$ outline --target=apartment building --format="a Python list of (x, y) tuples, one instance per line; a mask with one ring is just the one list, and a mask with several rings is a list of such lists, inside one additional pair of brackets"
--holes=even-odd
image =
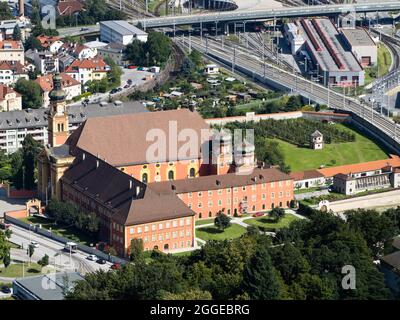
[(2, 40), (4, 41), (0, 41), (0, 61), (17, 61), (22, 65), (26, 64), (25, 63), (24, 49), (23, 45), (21, 41), (7, 40)]
[(28, 72), (27, 70), (20, 62), (16, 61), (0, 61), (0, 84), (9, 85), (13, 84), (19, 80), (17, 79), (23, 78), (27, 80), (29, 79)]
[[(62, 86), (66, 93), (66, 100), (69, 101), (78, 96), (82, 93), (81, 84), (70, 76), (65, 73), (61, 73), (60, 75), (62, 79)], [(53, 74), (47, 74), (49, 75), (38, 77), (34, 82), (38, 83), (41, 89), (43, 100), (43, 107), (48, 108), (50, 103), (49, 94), (53, 88)]]
[(55, 73), (59, 71), (59, 60), (56, 54), (55, 54), (50, 51), (38, 51), (36, 49), (33, 55), (34, 64), (36, 68), (40, 73), (45, 75), (51, 73)]
[(106, 64), (102, 58), (96, 57), (97, 58), (89, 59), (76, 60), (66, 68), (65, 73), (69, 75), (74, 79), (78, 81), (83, 85), (90, 81), (97, 81), (102, 79), (107, 76), (107, 72), (111, 70), (109, 66)]

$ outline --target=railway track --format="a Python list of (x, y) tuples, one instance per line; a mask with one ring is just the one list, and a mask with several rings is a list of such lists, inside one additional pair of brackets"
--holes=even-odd
[[(260, 79), (267, 79), (275, 84), (289, 88), (301, 95), (319, 103), (323, 103), (334, 109), (350, 112), (358, 116), (364, 121), (371, 124), (376, 132), (382, 133), (393, 140), (385, 143), (398, 152), (398, 144), (400, 141), (400, 127), (392, 120), (380, 114), (371, 108), (364, 105), (357, 100), (306, 79), (299, 75), (294, 74), (270, 64), (265, 63), (260, 60), (258, 56), (239, 48), (235, 50), (227, 46), (221, 48), (220, 44), (211, 39), (206, 46), (199, 38), (192, 39), (192, 47), (196, 49), (208, 57), (229, 67), (232, 65), (244, 72)], [(181, 45), (187, 46), (187, 39), (183, 39)]]

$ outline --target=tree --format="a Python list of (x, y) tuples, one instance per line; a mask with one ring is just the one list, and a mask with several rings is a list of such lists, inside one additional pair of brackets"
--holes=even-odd
[(260, 246), (245, 268), (243, 278), (243, 290), (248, 294), (251, 299), (260, 300), (269, 300), (278, 299), (281, 292), (281, 288), (277, 272), (272, 264), (271, 258), (265, 246)]
[(43, 49), (41, 43), (35, 36), (31, 35), (26, 39), (24, 46), (26, 51), (30, 49), (33, 50), (37, 49), (39, 51)]
[(27, 253), (29, 257), (29, 265), (31, 262), (31, 257), (33, 256), (35, 249), (34, 245), (33, 244), (29, 244), (27, 251)]
[(147, 60), (147, 65), (164, 65), (169, 58), (172, 50), (172, 42), (170, 38), (163, 34), (159, 32), (150, 32), (148, 36), (147, 42), (144, 44), (146, 53), (148, 53)]
[(0, 2), (0, 20), (5, 20), (12, 19), (14, 18), (12, 13), (9, 7), (7, 2)]
[(139, 65), (144, 64), (144, 47), (141, 41), (136, 39), (131, 42), (133, 43), (127, 45), (125, 49), (125, 54), (127, 59), (133, 63)]
[(49, 265), (49, 257), (46, 253), (38, 262), (38, 263), (41, 267), (45, 267), (45, 266)]
[(271, 217), (277, 222), (285, 216), (285, 210), (283, 208), (277, 207), (273, 209), (272, 209), (269, 215)]
[(40, 87), (36, 82), (22, 78), (21, 78), (16, 82), (15, 89), (16, 91), (22, 95), (22, 107), (26, 109), (27, 108), (31, 108), (36, 109), (42, 107), (43, 101), (41, 93), (41, 89)]
[(20, 28), (18, 24), (19, 23), (17, 23), (14, 28), (13, 33), (13, 39), (19, 41), (20, 41), (22, 37)]
[(214, 220), (214, 224), (218, 229), (223, 230), (231, 226), (231, 218), (221, 212), (219, 212), (215, 218)]
[(135, 238), (131, 240), (130, 255), (130, 260), (133, 261), (137, 260), (143, 257), (143, 252), (144, 248), (143, 244), (143, 240), (139, 238)]
[(8, 255), (5, 255), (3, 259), (3, 263), (6, 269), (10, 264), (11, 262), (10, 254), (6, 254)]

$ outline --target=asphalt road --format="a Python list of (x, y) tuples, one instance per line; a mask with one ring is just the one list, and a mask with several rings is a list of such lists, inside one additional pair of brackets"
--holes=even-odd
[(11, 241), (14, 243), (22, 246), (24, 250), (12, 250), (12, 258), (17, 260), (30, 259), (23, 253), (26, 253), (26, 249), (29, 245), (30, 241), (36, 241), (40, 246), (34, 250), (33, 261), (36, 261), (40, 259), (46, 254), (49, 256), (50, 264), (61, 270), (72, 270), (80, 272), (82, 275), (90, 272), (94, 272), (101, 269), (106, 271), (109, 270), (112, 264), (108, 262), (102, 266), (96, 262), (87, 259), (87, 254), (79, 251), (71, 255), (67, 252), (63, 250), (64, 245), (58, 242), (34, 233), (19, 227), (12, 225), (11, 228), (12, 232)]

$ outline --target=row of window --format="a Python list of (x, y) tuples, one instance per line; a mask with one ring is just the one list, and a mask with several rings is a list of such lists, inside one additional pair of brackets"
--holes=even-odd
[[(249, 186), (253, 192), (257, 190), (257, 185), (255, 184), (251, 186)], [(219, 189), (216, 191), (218, 195), (222, 195), (223, 191), (223, 189)], [(200, 191), (196, 193), (198, 197), (202, 197), (203, 195), (203, 191)], [(239, 189), (238, 187), (234, 187), (233, 189), (233, 193), (237, 193)], [(266, 189), (266, 183), (262, 183), (261, 185), (261, 189)], [(227, 194), (229, 194), (231, 193), (231, 189), (230, 188), (226, 188), (228, 189), (225, 189)], [(209, 190), (208, 193), (209, 196), (212, 196), (214, 191), (213, 190)], [(241, 189), (242, 191), (246, 191), (247, 190), (247, 186), (242, 186)], [(288, 180), (286, 182), (286, 186), (290, 186), (291, 182), (292, 181)], [(188, 198), (192, 198), (193, 194), (194, 193), (190, 192), (188, 194)], [(278, 186), (281, 187), (283, 186), (283, 181), (279, 181)], [(275, 187), (275, 183), (273, 182), (270, 183), (271, 188), (273, 188)]]
[[(135, 233), (139, 234), (143, 232), (148, 232), (150, 229), (149, 225), (144, 225), (146, 226), (130, 227), (130, 234), (135, 234)], [(151, 225), (151, 231), (162, 230), (166, 227), (166, 229), (171, 228), (171, 222), (167, 221), (169, 222), (154, 224)], [(178, 223), (178, 221), (179, 220), (173, 220), (172, 223), (172, 227), (178, 227), (178, 224), (181, 227), (185, 225), (185, 219), (181, 218)], [(189, 226), (191, 225), (191, 218), (186, 218), (186, 225)]]
[(185, 230), (187, 231), (182, 230), (178, 232), (179, 231), (175, 231), (171, 233), (169, 232), (164, 233), (166, 234), (152, 234), (151, 236), (147, 236), (147, 235), (143, 237), (143, 241), (144, 243), (148, 243), (149, 241), (153, 242), (158, 241), (170, 240), (172, 236), (172, 239), (177, 239), (178, 237), (183, 238), (186, 236), (187, 237), (191, 237), (191, 230), (189, 229)]

